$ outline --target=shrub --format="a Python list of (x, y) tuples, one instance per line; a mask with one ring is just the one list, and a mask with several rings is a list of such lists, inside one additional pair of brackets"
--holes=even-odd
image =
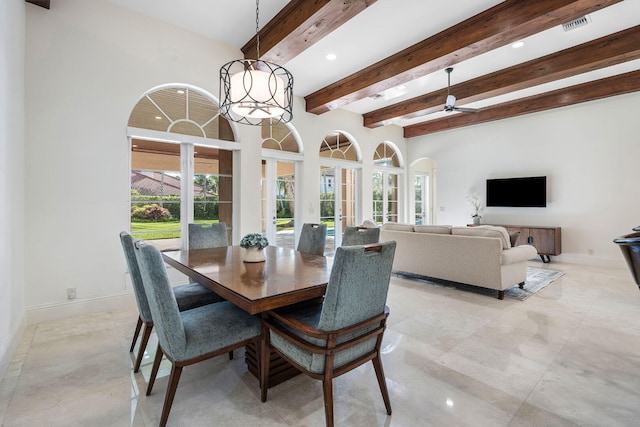
[(154, 221), (169, 221), (173, 219), (173, 218), (169, 210), (160, 206), (156, 204), (149, 204), (151, 205), (137, 206), (132, 206), (131, 213), (131, 218), (134, 219)]

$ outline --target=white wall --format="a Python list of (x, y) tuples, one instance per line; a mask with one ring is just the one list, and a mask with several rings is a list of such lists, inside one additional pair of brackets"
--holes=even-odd
[(0, 379), (3, 375), (19, 340), (24, 321), (24, 246), (23, 242), (24, 188), (24, 60), (25, 2), (12, 0), (0, 0), (0, 95), (0, 164)]
[(562, 226), (562, 260), (578, 262), (622, 261), (621, 253), (612, 240), (616, 237), (629, 233), (633, 227), (640, 225), (640, 192), (637, 187), (640, 180), (640, 140), (637, 121), (640, 102), (640, 93), (633, 93), (549, 111), (411, 139), (408, 143), (411, 162), (424, 156), (435, 160), (437, 171), (437, 222), (443, 224), (466, 224), (470, 222), (471, 206), (464, 200), (467, 194), (477, 192), (485, 201), (485, 179), (490, 178), (547, 175), (548, 185), (548, 204), (546, 208), (487, 208), (482, 215), (484, 223)]
[[(158, 85), (174, 82), (191, 84), (217, 95), (219, 67), (226, 62), (243, 56), (239, 50), (129, 11), (104, 0), (63, 0), (55, 3), (50, 10), (27, 7), (26, 66), (27, 161), (26, 176), (26, 243), (31, 268), (27, 268), (25, 298), (29, 313), (55, 307), (75, 307), (66, 300), (66, 287), (76, 287), (79, 301), (94, 301), (123, 294), (125, 290), (125, 264), (117, 235), (129, 226), (129, 181), (128, 146), (125, 130), (130, 111), (144, 92)], [(361, 146), (365, 160), (363, 187), (370, 192), (371, 161), (376, 145), (386, 139), (405, 149), (400, 128), (389, 127), (372, 130), (363, 128), (361, 115), (336, 111), (318, 117), (304, 112), (304, 101), (297, 98), (293, 123), (303, 140), (305, 158), (300, 192), (303, 221), (317, 221), (319, 217), (319, 168), (317, 154), (322, 138), (331, 130), (343, 130), (353, 135)], [(235, 163), (241, 171), (235, 208), (240, 210), (239, 236), (260, 229), (260, 177), (259, 128), (239, 125), (237, 137), (244, 147)], [(370, 195), (364, 211), (370, 216)]]

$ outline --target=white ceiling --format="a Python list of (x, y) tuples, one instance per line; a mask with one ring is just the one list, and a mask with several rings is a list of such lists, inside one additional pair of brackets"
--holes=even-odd
[[(434, 0), (378, 0), (364, 11), (285, 65), (294, 76), (294, 94), (303, 97), (334, 82), (431, 36), (501, 2), (497, 0), (452, 1)], [(640, 24), (640, 0), (625, 0), (590, 15), (591, 21), (589, 25), (566, 32), (559, 26), (525, 39), (525, 46), (519, 49), (506, 46), (455, 65), (452, 75), (452, 85), (504, 68), (573, 46)], [(240, 49), (255, 33), (255, 1), (249, 0), (109, 0), (116, 4), (173, 24), (210, 38), (225, 42)], [(367, 98), (348, 105), (344, 108), (360, 114), (445, 87), (447, 83), (447, 77), (443, 70), (406, 83), (403, 90), (394, 89), (386, 91), (380, 99)], [(626, 72), (640, 69), (640, 59), (615, 66), (464, 106), (476, 108)], [(260, 4), (260, 27), (268, 22), (289, 1), (285, 0), (263, 0)], [(408, 120), (395, 120), (401, 126), (425, 120), (424, 117)], [(338, 58), (331, 62), (325, 58), (328, 53), (334, 53)], [(428, 115), (429, 119), (440, 117), (440, 113)]]

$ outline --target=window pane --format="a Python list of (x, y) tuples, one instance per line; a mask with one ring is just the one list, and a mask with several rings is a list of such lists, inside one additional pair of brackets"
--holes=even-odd
[(355, 226), (356, 217), (356, 199), (356, 171), (353, 169), (342, 168), (342, 233), (344, 233), (345, 228), (348, 226)]
[[(146, 240), (179, 239), (180, 235), (180, 174), (163, 171), (147, 171), (133, 169), (131, 173), (131, 232), (134, 237)], [(173, 242), (164, 242), (168, 244)]]
[(195, 223), (211, 223), (224, 222), (227, 227), (230, 241), (231, 241), (232, 217), (232, 151), (202, 146), (194, 146), (194, 169), (193, 192), (194, 196), (193, 213)]
[(278, 246), (293, 248), (295, 247), (294, 237), (295, 199), (295, 163), (279, 161), (276, 164), (277, 173), (276, 182), (276, 233)]
[(379, 224), (383, 222), (384, 217), (383, 216), (383, 176), (381, 172), (374, 172), (373, 175), (372, 189), (373, 209), (374, 221)]
[(162, 249), (173, 248), (179, 248), (180, 228), (180, 148), (178, 144), (163, 143), (152, 141), (132, 140), (131, 196), (130, 225), (131, 232), (134, 237), (150, 241)]

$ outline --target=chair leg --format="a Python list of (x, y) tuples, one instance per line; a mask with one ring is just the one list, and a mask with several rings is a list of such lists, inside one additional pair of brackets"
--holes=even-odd
[(133, 352), (135, 344), (139, 335), (143, 322), (141, 316), (139, 316), (137, 322), (137, 323), (132, 341), (130, 349), (130, 352)]
[(392, 411), (387, 387), (384, 373), (381, 360), (379, 353), (376, 358), (372, 359), (372, 361), (382, 395), (385, 405), (388, 416), (392, 414)]
[(260, 362), (260, 366), (259, 373), (260, 377), (261, 399), (262, 402), (266, 402), (267, 398), (268, 381), (269, 373), (270, 358), (269, 339), (269, 331), (267, 327), (263, 327), (259, 344), (258, 349), (258, 355)]
[(326, 375), (323, 381), (324, 403), (325, 409), (326, 427), (334, 427), (333, 404), (333, 394), (332, 379), (330, 376), (328, 379)]
[(160, 423), (160, 427), (164, 427), (166, 425), (173, 401), (178, 385), (180, 378), (182, 370), (182, 366), (178, 366), (173, 362), (170, 375), (161, 417)]
[(139, 349), (134, 368), (134, 373), (138, 373), (140, 365), (146, 349), (151, 332), (153, 327), (153, 323), (144, 323), (144, 329)]
[(146, 396), (150, 395), (156, 378), (163, 355), (162, 349), (159, 344), (158, 344), (151, 373), (149, 380), (147, 389)]

